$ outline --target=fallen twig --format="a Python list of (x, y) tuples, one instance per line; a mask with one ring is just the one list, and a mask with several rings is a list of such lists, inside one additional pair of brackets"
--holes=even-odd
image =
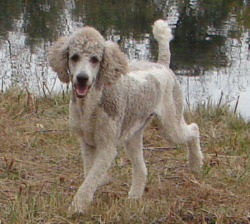
[(221, 157), (224, 158), (222, 157), (227, 158), (238, 158), (242, 156), (235, 156), (221, 155), (216, 153), (214, 154), (203, 154), (206, 156), (212, 156), (217, 157)]
[(226, 189), (224, 190), (217, 189), (208, 184), (202, 184), (198, 182), (195, 178), (192, 179), (185, 175), (185, 179), (189, 181), (194, 184), (195, 184), (204, 189), (212, 190), (213, 192), (222, 193), (227, 193), (231, 196), (236, 197), (240, 197), (236, 195), (232, 192)]
[(31, 132), (26, 132), (26, 134), (30, 134), (37, 133), (42, 132), (40, 133), (53, 132), (59, 132), (68, 131), (72, 131), (72, 129), (48, 129), (44, 130), (39, 130)]
[(128, 194), (124, 191), (118, 191), (106, 190), (102, 190), (102, 193), (109, 194), (121, 195), (125, 195)]
[(143, 147), (144, 150), (148, 150), (152, 151), (157, 150), (166, 150), (173, 149), (177, 149), (177, 147)]
[(167, 177), (164, 177), (164, 179), (184, 179), (184, 177), (178, 176), (171, 176)]
[[(239, 220), (243, 221), (247, 221), (248, 224), (250, 220), (250, 217), (248, 216), (226, 216), (226, 218), (232, 220), (237, 221), (241, 221)], [(215, 221), (217, 217), (216, 214), (204, 209), (201, 209), (202, 212), (203, 210), (203, 212), (208, 214), (212, 216), (213, 219), (214, 217)], [(239, 222), (242, 223), (244, 222)], [(209, 218), (208, 216), (207, 218)]]

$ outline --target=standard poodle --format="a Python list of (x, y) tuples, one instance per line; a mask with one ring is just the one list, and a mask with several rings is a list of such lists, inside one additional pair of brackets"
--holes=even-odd
[(106, 179), (106, 175), (116, 155), (117, 148), (123, 145), (132, 165), (132, 184), (129, 194), (129, 198), (140, 198), (143, 194), (146, 182), (147, 171), (143, 156), (143, 132), (146, 125), (155, 116), (164, 138), (178, 144), (187, 143), (189, 164), (191, 171), (198, 171), (202, 166), (203, 155), (200, 148), (199, 129), (195, 123), (187, 125), (183, 116), (183, 98), (181, 88), (173, 72), (169, 67), (170, 59), (169, 43), (172, 37), (170, 29), (166, 21), (156, 20), (153, 26), (153, 34), (159, 45), (159, 53), (158, 62), (137, 61), (129, 62), (117, 44), (111, 41), (106, 41), (98, 31), (91, 27), (85, 27), (78, 30), (70, 36), (60, 37), (49, 49), (49, 63), (62, 82), (72, 84), (72, 95), (70, 103), (70, 113), (69, 118), (71, 127), (76, 133), (80, 142), (84, 166), (84, 172), (85, 180), (76, 193), (72, 203), (71, 209), (76, 212), (85, 212), (88, 206), (93, 199), (95, 191)]

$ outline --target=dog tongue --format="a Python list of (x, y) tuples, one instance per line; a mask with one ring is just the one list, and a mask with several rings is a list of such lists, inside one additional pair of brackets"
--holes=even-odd
[(86, 95), (88, 90), (88, 86), (84, 85), (77, 85), (76, 87), (76, 91), (78, 95), (83, 96), (85, 96)]

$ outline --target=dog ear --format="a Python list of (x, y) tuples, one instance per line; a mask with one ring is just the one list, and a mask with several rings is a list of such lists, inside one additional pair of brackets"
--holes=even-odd
[(106, 41), (105, 43), (104, 50), (104, 54), (100, 67), (99, 76), (100, 82), (105, 84), (106, 85), (111, 85), (111, 84), (116, 82), (116, 80), (120, 78), (122, 74), (124, 76), (127, 72), (128, 63), (127, 62), (127, 58), (123, 52), (121, 51), (119, 47), (115, 42), (111, 41)]
[(70, 79), (68, 71), (68, 49), (69, 37), (65, 36), (63, 37), (61, 37), (50, 47), (48, 55), (49, 64), (52, 68), (58, 75), (59, 78), (61, 82), (68, 83), (69, 83)]

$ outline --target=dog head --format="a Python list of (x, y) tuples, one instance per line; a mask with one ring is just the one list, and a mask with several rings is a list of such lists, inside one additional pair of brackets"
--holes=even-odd
[(63, 82), (68, 83), (71, 81), (77, 97), (84, 98), (88, 93), (90, 89), (94, 86), (97, 88), (103, 85), (110, 85), (113, 83), (123, 75), (127, 74), (127, 59), (123, 52), (122, 53), (117, 44), (111, 41), (105, 41), (105, 40), (98, 31), (90, 27), (85, 27), (78, 30), (70, 36), (65, 36), (60, 38), (50, 47), (49, 54), (49, 64), (58, 75), (59, 79)]

